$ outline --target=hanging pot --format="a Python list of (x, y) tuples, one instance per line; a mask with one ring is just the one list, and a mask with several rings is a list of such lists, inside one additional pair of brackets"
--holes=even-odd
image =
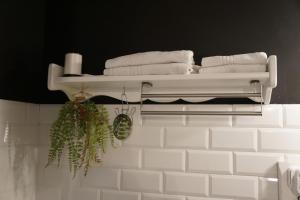
[[(122, 106), (121, 111), (117, 108), (115, 110), (116, 115), (117, 115), (113, 122), (113, 133), (116, 138), (120, 140), (123, 140), (129, 137), (129, 135), (130, 135), (133, 122), (132, 118), (136, 108), (134, 107), (130, 110), (129, 106), (125, 92), (125, 90), (123, 90), (123, 93), (121, 97), (122, 102)], [(126, 103), (126, 107), (125, 109), (124, 102)]]

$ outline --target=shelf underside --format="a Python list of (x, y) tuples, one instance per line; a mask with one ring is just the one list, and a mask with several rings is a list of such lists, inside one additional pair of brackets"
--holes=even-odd
[(269, 72), (264, 72), (260, 73), (233, 73), (211, 74), (180, 75), (162, 75), (140, 76), (114, 76), (110, 77), (106, 76), (94, 76), (72, 77), (56, 77), (56, 83), (75, 89), (79, 89), (83, 88), (91, 90), (94, 90), (106, 92), (118, 91), (124, 87), (128, 90), (133, 90), (140, 89), (142, 82), (148, 82), (152, 83), (152, 90), (159, 89), (159, 91), (166, 90), (180, 90), (185, 89), (198, 91), (200, 89), (210, 89), (217, 88), (215, 89), (230, 88), (247, 88), (251, 87), (251, 81), (258, 80), (263, 86), (267, 81), (269, 76)]
[[(133, 102), (140, 101), (140, 93), (142, 82), (148, 82), (152, 84), (152, 88), (144, 88), (144, 93), (162, 93), (166, 94), (173, 93), (214, 93), (218, 92), (220, 93), (241, 92), (239, 93), (248, 92), (254, 92), (260, 90), (259, 85), (255, 86), (250, 82), (257, 79), (261, 84), (265, 84), (267, 82), (269, 73), (252, 73), (234, 74), (230, 73), (224, 74), (190, 75), (162, 76), (151, 76), (129, 77), (117, 77), (97, 76), (75, 77), (59, 77), (55, 80), (57, 84), (63, 86), (65, 92), (70, 91), (80, 91), (82, 88), (93, 96), (108, 96), (119, 99), (124, 87), (127, 93), (128, 101)], [(214, 98), (180, 98), (182, 99), (191, 102), (201, 102), (209, 100)], [(163, 102), (170, 102), (178, 100), (179, 98), (169, 98), (167, 99), (153, 98), (152, 101)]]

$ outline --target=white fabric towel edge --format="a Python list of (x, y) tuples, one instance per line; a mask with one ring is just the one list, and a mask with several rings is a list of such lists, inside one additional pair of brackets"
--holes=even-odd
[(223, 65), (223, 66), (205, 67), (200, 67), (198, 73), (236, 73), (241, 72), (239, 73), (257, 72), (266, 72), (267, 68), (267, 66), (265, 65)]
[(267, 64), (267, 54), (264, 52), (256, 52), (254, 53), (240, 54), (225, 56), (216, 56), (206, 57), (202, 58), (201, 65), (207, 67), (212, 66), (216, 66), (232, 64)]
[(180, 63), (172, 63), (170, 64), (159, 64), (147, 65), (135, 66), (121, 67), (117, 68), (105, 69), (103, 72), (104, 75), (109, 76), (128, 76), (149, 75), (160, 75), (181, 74), (191, 74), (193, 71), (193, 66), (188, 64)]
[(193, 55), (194, 55), (193, 51), (189, 50), (179, 50), (177, 51), (154, 51), (138, 53), (122, 56), (111, 59), (106, 60), (105, 64), (105, 68), (125, 67), (132, 66), (146, 65), (153, 64), (177, 63), (195, 64), (194, 63)]

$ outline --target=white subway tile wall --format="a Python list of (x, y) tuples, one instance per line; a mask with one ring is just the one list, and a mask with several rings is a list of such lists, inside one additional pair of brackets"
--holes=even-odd
[[(119, 191), (115, 190), (103, 190), (101, 199), (106, 200), (118, 200), (116, 199), (125, 200), (139, 200), (140, 198), (140, 194), (136, 192)], [(85, 200), (85, 197), (81, 198)]]
[(171, 195), (155, 194), (150, 194), (144, 193), (142, 197), (143, 199), (144, 200), (185, 200), (185, 197), (183, 196)]
[(134, 125), (132, 128), (131, 134), (129, 138), (126, 139), (123, 143), (124, 146), (129, 146), (148, 147), (154, 147), (159, 148), (163, 146), (162, 142), (163, 132), (164, 129), (160, 127), (149, 127), (146, 129), (142, 127), (136, 126)]
[[(74, 179), (69, 175), (68, 168), (64, 162), (62, 167), (51, 166), (45, 169), (49, 140), (48, 136), (50, 126), (57, 116), (60, 105), (35, 105), (4, 101), (0, 105), (1, 114), (0, 119), (0, 162), (0, 182), (5, 180), (5, 184), (0, 189), (0, 199), (18, 199), (17, 195), (23, 194), (13, 194), (16, 184), (13, 169), (14, 162), (20, 162), (25, 166), (23, 178), (33, 177), (30, 182), (26, 180), (25, 184), (36, 193), (28, 193), (28, 199), (39, 200), (51, 199), (56, 200), (86, 199), (91, 200), (180, 200), (278, 200), (276, 163), (283, 160), (300, 161), (300, 148), (298, 144), (300, 140), (300, 105), (268, 105), (263, 107), (263, 117), (224, 116), (179, 116), (175, 117), (167, 116), (140, 117), (138, 112), (134, 115), (135, 122), (131, 136), (127, 140), (123, 141), (117, 149), (109, 149), (105, 156), (103, 166), (91, 167), (87, 177), (80, 175)], [(172, 110), (212, 110), (216, 109), (229, 110), (259, 109), (257, 106), (234, 105), (198, 106), (173, 105), (166, 108)], [(120, 105), (108, 105), (112, 122), (115, 115), (113, 110)], [(15, 156), (22, 155), (22, 160), (11, 160), (8, 152)], [(146, 109), (163, 109), (163, 106), (150, 106)], [(38, 141), (39, 159), (35, 158), (37, 152), (36, 143)], [(9, 148), (9, 143), (13, 143), (15, 148)], [(31, 169), (30, 174), (24, 174)], [(36, 113), (35, 117), (32, 112)]]
[(122, 176), (121, 189), (123, 190), (134, 191), (155, 192), (162, 192), (163, 180), (162, 173), (160, 172), (155, 171), (135, 170), (122, 170)]
[(165, 147), (168, 148), (177, 148), (196, 149), (206, 149), (208, 148), (209, 140), (209, 130), (208, 128), (188, 127), (178, 127), (174, 126), (176, 127), (169, 127), (165, 128)]
[(94, 167), (89, 170), (89, 172), (86, 177), (81, 180), (81, 186), (87, 188), (101, 188), (116, 189), (120, 189), (120, 179), (121, 173), (120, 169), (114, 169), (106, 168)]
[(246, 151), (257, 151), (257, 129), (251, 128), (212, 128), (211, 131), (211, 147), (212, 149), (225, 150)]
[(98, 198), (99, 195), (100, 197), (100, 191), (96, 189), (92, 188), (78, 188), (74, 187), (71, 193), (71, 197), (69, 197), (73, 200), (94, 200)]
[(165, 191), (166, 193), (177, 194), (198, 195), (208, 196), (209, 188), (209, 180), (208, 175), (199, 174), (195, 173), (184, 173), (170, 172), (166, 172), (165, 175)]
[(233, 165), (232, 152), (228, 152), (224, 151), (225, 152), (219, 151), (207, 151), (189, 150), (188, 153), (188, 171), (208, 173), (206, 172), (213, 173), (219, 173), (232, 174), (233, 172)]
[(38, 148), (37, 144), (38, 140), (38, 124), (39, 106), (34, 104), (24, 103), (12, 101), (0, 100), (0, 200), (35, 200), (36, 196), (38, 156)]
[(283, 105), (283, 113), (284, 119), (283, 123), (284, 127), (296, 128), (300, 128), (300, 105), (296, 105), (298, 104), (294, 105)]
[(151, 149), (146, 149), (144, 150), (143, 159), (143, 167), (147, 169), (167, 170), (180, 171), (184, 171), (185, 169), (185, 151), (183, 150), (169, 150), (161, 149), (163, 150)]
[(112, 167), (131, 168), (140, 168), (141, 166), (141, 149), (137, 148), (123, 147), (125, 148), (112, 148), (104, 155), (102, 159), (103, 163), (103, 166), (108, 167)]
[(258, 177), (240, 176), (218, 175), (211, 175), (211, 195), (213, 196), (238, 198), (257, 199), (258, 199)]
[(255, 153), (257, 154), (241, 152), (236, 152), (235, 155), (236, 173), (239, 174), (260, 176), (267, 177), (276, 178), (277, 176), (277, 162), (285, 160), (283, 154), (265, 153)]

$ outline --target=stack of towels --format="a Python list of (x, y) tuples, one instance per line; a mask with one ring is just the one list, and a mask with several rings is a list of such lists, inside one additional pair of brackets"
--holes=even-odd
[(194, 62), (193, 55), (193, 51), (187, 50), (182, 50), (178, 51), (170, 51), (166, 52), (156, 51), (140, 53), (133, 54), (119, 57), (107, 60), (105, 64), (105, 69), (103, 73), (104, 75), (113, 76), (124, 76), (147, 75), (158, 75), (181, 74), (189, 74), (193, 72), (193, 66)]
[(247, 72), (265, 72), (267, 69), (267, 54), (263, 52), (257, 52), (255, 53), (242, 54), (227, 56), (220, 56), (206, 57), (202, 59), (201, 66), (199, 66), (199, 73), (227, 73), (242, 72), (240, 73)]

